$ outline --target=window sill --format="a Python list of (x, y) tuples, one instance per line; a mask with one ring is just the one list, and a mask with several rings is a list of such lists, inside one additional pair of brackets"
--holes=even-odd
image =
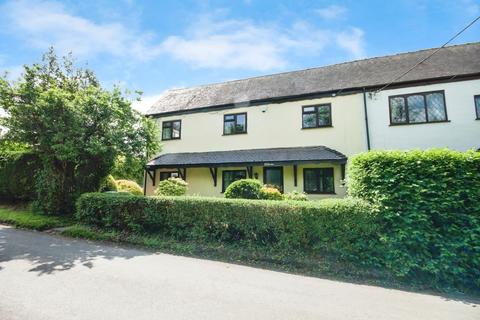
[(227, 134), (222, 134), (222, 136), (231, 136), (240, 135), (247, 134), (247, 132), (243, 132), (239, 133)]
[(336, 195), (336, 192), (327, 193), (319, 192), (311, 192), (303, 191), (308, 195)]
[(443, 123), (447, 123), (452, 122), (449, 120), (444, 120), (446, 121), (438, 121), (426, 122), (408, 123), (404, 123), (392, 124), (392, 122), (389, 126), (393, 127), (398, 126), (418, 125), (433, 124)]
[(181, 138), (167, 139), (163, 139), (162, 137), (161, 141), (170, 141), (181, 140)]
[(300, 129), (305, 130), (314, 129), (329, 128), (333, 128), (333, 125), (329, 125), (327, 126), (311, 127), (303, 127)]

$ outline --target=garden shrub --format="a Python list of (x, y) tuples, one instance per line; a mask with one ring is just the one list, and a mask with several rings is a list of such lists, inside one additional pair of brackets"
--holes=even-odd
[(159, 196), (182, 196), (186, 194), (188, 185), (184, 180), (180, 178), (175, 178), (173, 177), (159, 182), (158, 188), (156, 189), (155, 194)]
[(132, 194), (135, 195), (143, 196), (143, 190), (135, 181), (127, 180), (116, 180), (117, 190), (117, 191), (122, 192), (127, 192)]
[(266, 200), (283, 200), (284, 198), (282, 194), (277, 188), (264, 186), (260, 190), (260, 198)]
[(262, 185), (258, 180), (252, 179), (241, 179), (236, 181), (235, 181), (228, 186), (225, 191), (225, 198), (238, 199), (260, 199), (260, 192)]
[(100, 188), (100, 192), (117, 191), (117, 183), (113, 176), (112, 175), (108, 175), (103, 182)]
[(298, 201), (308, 201), (308, 197), (307, 197), (306, 193), (294, 190), (294, 191), (285, 194), (284, 197), (285, 200)]
[(360, 263), (368, 256), (372, 256), (377, 230), (376, 218), (368, 203), (359, 200), (344, 199), (310, 202), (290, 202), (278, 201), (212, 198), (198, 197), (153, 197), (121, 196), (117, 194), (91, 193), (82, 195), (78, 201), (76, 215), (80, 222), (96, 227), (123, 232), (136, 232), (162, 234), (181, 240), (202, 240), (241, 244), (248, 246), (254, 245), (292, 252), (323, 253), (332, 253), (341, 258)]
[(354, 157), (349, 167), (348, 178), (349, 194), (366, 200), (373, 204), (378, 211), (381, 225), (380, 236), (383, 243), (382, 258), (386, 267), (398, 276), (440, 287), (455, 287), (480, 288), (480, 153), (472, 151), (465, 153), (447, 150), (429, 150), (427, 151), (378, 151), (365, 153)]
[(39, 160), (37, 156), (30, 152), (4, 151), (0, 153), (0, 200), (5, 201), (32, 201), (35, 197), (35, 188), (34, 177), (39, 167)]

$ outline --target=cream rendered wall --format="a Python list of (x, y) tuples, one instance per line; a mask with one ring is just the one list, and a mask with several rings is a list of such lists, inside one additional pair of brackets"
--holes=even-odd
[[(222, 188), (222, 170), (246, 170), (246, 167), (226, 167), (224, 168), (218, 168), (217, 187), (214, 186), (212, 177), (208, 168), (187, 168), (186, 180), (189, 184), (188, 191), (188, 195), (196, 195), (218, 197), (223, 197)], [(341, 175), (341, 167), (337, 164), (324, 163), (320, 164), (311, 164), (299, 165), (297, 169), (297, 187), (294, 186), (293, 166), (283, 166), (284, 186), (285, 193), (295, 190), (303, 192), (303, 168), (311, 168), (334, 167), (334, 178), (335, 194), (315, 195), (308, 195), (312, 199), (317, 199), (337, 197), (344, 197), (346, 194), (346, 188), (342, 186)], [(156, 173), (156, 183), (153, 187), (149, 177), (148, 176), (146, 195), (153, 195), (155, 189), (158, 185), (160, 172), (167, 171), (175, 171), (170, 169), (158, 169)], [(259, 166), (253, 166), (253, 175), (258, 174), (258, 180), (263, 184), (263, 167)]]
[[(182, 119), (181, 140), (162, 141), (162, 153), (196, 152), (284, 147), (313, 146), (323, 145), (332, 148), (349, 156), (366, 150), (366, 139), (363, 108), (363, 98), (361, 94), (349, 95), (298, 101), (247, 107), (241, 107), (224, 110), (177, 115), (157, 119), (160, 126), (162, 121)], [(332, 103), (332, 127), (309, 129), (302, 129), (302, 106), (319, 104)], [(231, 135), (223, 136), (223, 114), (247, 112), (247, 134)]]
[[(237, 107), (224, 110), (186, 114), (166, 117), (156, 119), (161, 127), (162, 121), (182, 119), (181, 140), (162, 141), (162, 153), (197, 152), (251, 149), (283, 147), (314, 146), (323, 145), (341, 152), (347, 156), (366, 151), (366, 138), (363, 108), (363, 96), (359, 94), (349, 95), (271, 104), (247, 107)], [(213, 181), (208, 168), (187, 168), (186, 180), (189, 184), (189, 195), (215, 196), (222, 197), (222, 170), (245, 169), (245, 167), (218, 168), (217, 186), (213, 187)], [(316, 167), (334, 167), (335, 185), (335, 195), (309, 195), (310, 198), (341, 197), (345, 195), (345, 188), (341, 186), (341, 170), (339, 164), (325, 164), (315, 165), (298, 165), (298, 185), (294, 188), (293, 166), (284, 166), (284, 188), (286, 193), (294, 190), (303, 191), (303, 168)], [(314, 105), (331, 103), (332, 117), (332, 127), (308, 129), (302, 129), (302, 106)], [(247, 112), (247, 134), (223, 136), (223, 114)], [(147, 180), (146, 195), (152, 195), (159, 181), (160, 171), (170, 171), (166, 169), (159, 169), (156, 174), (156, 183), (153, 187), (149, 176)], [(253, 172), (258, 174), (259, 179), (263, 184), (263, 166), (253, 166)]]
[[(474, 95), (480, 94), (480, 80), (468, 80), (455, 82), (412, 87), (383, 91), (367, 100), (371, 145), (372, 149), (425, 149), (435, 147), (446, 147), (462, 151), (473, 148), (478, 149), (480, 145), (480, 121), (476, 119), (474, 100)], [(449, 122), (441, 123), (432, 123), (396, 126), (390, 126), (388, 97), (392, 95), (416, 93), (437, 90), (445, 90), (446, 109)]]

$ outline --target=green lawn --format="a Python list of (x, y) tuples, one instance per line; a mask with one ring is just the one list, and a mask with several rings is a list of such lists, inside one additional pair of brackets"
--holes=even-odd
[(73, 223), (71, 217), (66, 217), (52, 216), (35, 213), (28, 209), (24, 207), (16, 207), (8, 205), (0, 205), (0, 223), (11, 225), (20, 228), (38, 230), (44, 230), (71, 225)]

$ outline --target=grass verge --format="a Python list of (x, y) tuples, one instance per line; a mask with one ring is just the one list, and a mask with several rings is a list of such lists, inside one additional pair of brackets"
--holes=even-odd
[(71, 225), (73, 220), (69, 217), (53, 216), (46, 215), (35, 213), (23, 206), (0, 205), (0, 222), (5, 224), (12, 225), (18, 228), (27, 229), (39, 230), (40, 231), (64, 226)]
[(122, 243), (171, 254), (214, 260), (245, 265), (279, 271), (358, 283), (366, 283), (392, 287), (401, 287), (390, 276), (377, 270), (364, 269), (338, 261), (333, 257), (329, 257), (317, 255), (308, 255), (297, 253), (287, 253), (259, 247), (247, 247), (238, 245), (221, 243), (180, 240), (158, 235), (149, 235), (129, 234), (112, 231), (107, 232), (83, 225), (78, 224), (66, 228), (60, 233), (64, 236), (85, 239)]

